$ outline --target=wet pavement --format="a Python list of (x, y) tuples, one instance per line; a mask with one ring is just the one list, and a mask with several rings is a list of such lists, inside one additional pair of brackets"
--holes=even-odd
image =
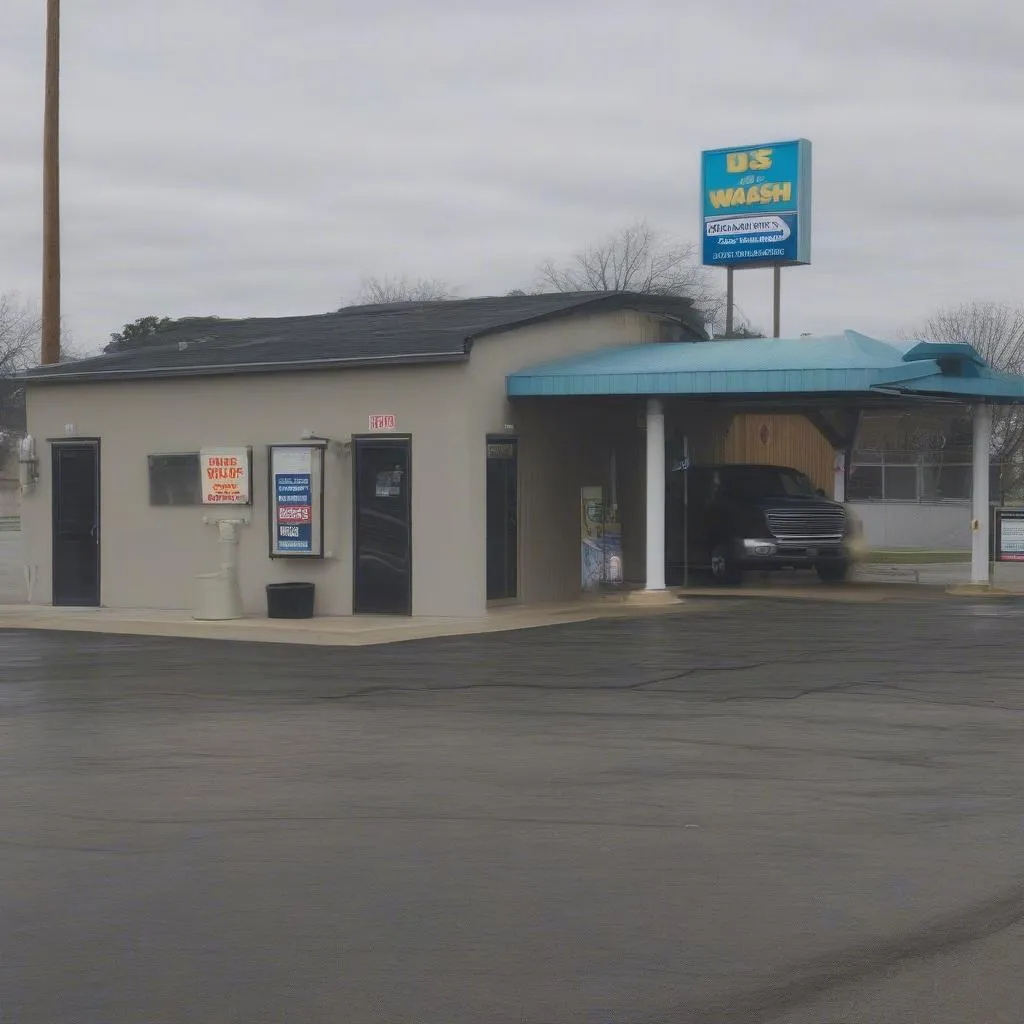
[(769, 1024), (1015, 1022), (1024, 1020), (1024, 762), (1023, 603), (1012, 600), (851, 605), (735, 600), (701, 612), (364, 648), (312, 648), (38, 632), (0, 632), (0, 1021), (27, 1024), (62, 1022), (527, 1022)]

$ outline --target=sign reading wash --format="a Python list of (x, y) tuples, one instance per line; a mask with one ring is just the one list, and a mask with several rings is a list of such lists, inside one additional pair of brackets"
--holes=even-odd
[(807, 139), (742, 148), (712, 150), (702, 152), (702, 236), (703, 264), (713, 266), (761, 266), (807, 264), (810, 260), (811, 146)]

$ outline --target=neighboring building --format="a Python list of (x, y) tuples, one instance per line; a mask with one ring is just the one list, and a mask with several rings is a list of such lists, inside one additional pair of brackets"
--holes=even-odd
[[(252, 446), (252, 508), (229, 512), (250, 519), (240, 531), (239, 568), (244, 608), (253, 613), (263, 610), (265, 583), (315, 581), (318, 613), (341, 615), (364, 609), (450, 616), (481, 615), (489, 597), (537, 602), (571, 597), (580, 591), (579, 488), (606, 482), (609, 446), (618, 435), (629, 439), (619, 452), (625, 562), (643, 580), (643, 447), (635, 402), (563, 403), (556, 408), (512, 409), (505, 395), (505, 376), (526, 365), (610, 347), (651, 342), (704, 339), (702, 320), (688, 300), (621, 293), (507, 297), (349, 308), (324, 316), (209, 322), (160, 335), (159, 343), (31, 372), (28, 382), (29, 425), (40, 449), (40, 484), (23, 500), (26, 559), (36, 570), (38, 601), (187, 609), (195, 602), (195, 576), (218, 567), (217, 530), (203, 519), (229, 511), (199, 505), (198, 452), (206, 446)], [(269, 445), (300, 444), (312, 435), (330, 440), (323, 455), (323, 558), (270, 557)], [(53, 531), (49, 510), (57, 506), (81, 534)], [(55, 475), (65, 484), (54, 501)]]

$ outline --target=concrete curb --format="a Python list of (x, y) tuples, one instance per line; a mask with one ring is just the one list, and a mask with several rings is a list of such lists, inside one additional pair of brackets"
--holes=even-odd
[(636, 618), (676, 612), (685, 607), (676, 595), (648, 607), (617, 595), (615, 600), (600, 599), (569, 604), (525, 608), (514, 606), (495, 611), (480, 619), (451, 618), (325, 617), (306, 620), (271, 620), (261, 617), (217, 621), (192, 619), (188, 612), (144, 612), (103, 609), (66, 609), (47, 606), (0, 605), (0, 630), (20, 630), (97, 633), (131, 636), (167, 637), (318, 646), (370, 646), (444, 637), (466, 636), (531, 629), (590, 621), (602, 618)]
[(946, 587), (945, 592), (952, 596), (964, 596), (986, 598), (1023, 598), (1024, 594), (1017, 591), (1012, 591), (1000, 588), (992, 584), (954, 584)]

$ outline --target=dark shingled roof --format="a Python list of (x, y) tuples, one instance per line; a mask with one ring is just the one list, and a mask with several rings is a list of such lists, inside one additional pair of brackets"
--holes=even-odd
[(475, 338), (565, 316), (630, 309), (665, 315), (681, 322), (693, 339), (704, 339), (703, 320), (688, 299), (621, 292), (542, 294), (348, 307), (334, 313), (312, 316), (234, 320), (199, 318), (152, 336), (152, 340), (135, 347), (75, 362), (37, 367), (24, 374), (29, 381), (67, 382), (283, 371), (332, 367), (377, 366), (466, 360)]

